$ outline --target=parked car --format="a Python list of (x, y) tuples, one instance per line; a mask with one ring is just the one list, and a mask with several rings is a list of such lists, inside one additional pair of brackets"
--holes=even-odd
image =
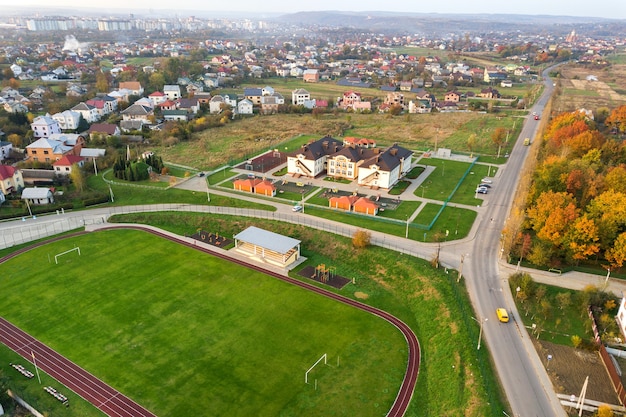
[(486, 183), (482, 183), (477, 187), (482, 187), (491, 188), (491, 184)]
[(303, 207), (299, 205), (297, 205), (292, 207), (292, 211), (297, 212), (298, 212), (302, 211)]
[(488, 188), (486, 187), (479, 187), (476, 189), (476, 193), (485, 194), (489, 193), (488, 192)]
[(487, 184), (492, 184), (492, 180), (491, 180), (488, 178), (483, 178), (481, 181), (482, 183)]

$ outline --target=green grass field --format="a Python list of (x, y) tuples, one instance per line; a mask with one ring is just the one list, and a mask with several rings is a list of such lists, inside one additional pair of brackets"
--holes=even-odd
[[(3, 264), (0, 279), (3, 295), (0, 314), (161, 416), (221, 415), (240, 416), (315, 416), (345, 415), (376, 416), (385, 414), (396, 395), (406, 364), (406, 344), (400, 332), (380, 319), (269, 277), (142, 232), (125, 230), (94, 233), (42, 246)], [(318, 366), (309, 376), (319, 384), (304, 385), (304, 372), (324, 353), (328, 353), (328, 367)], [(61, 258), (57, 266), (49, 258), (76, 245), (81, 248), (82, 256), (72, 253)]]

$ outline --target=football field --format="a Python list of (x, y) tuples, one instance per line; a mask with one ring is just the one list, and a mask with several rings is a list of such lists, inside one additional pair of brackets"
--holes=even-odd
[[(48, 244), (25, 253), (0, 265), (0, 286), (4, 297), (0, 307), (0, 315), (83, 367), (159, 416), (223, 415), (236, 416), (381, 416), (389, 409), (398, 391), (407, 363), (406, 340), (395, 327), (377, 317), (259, 273), (144, 232), (132, 230), (112, 230), (87, 234)], [(327, 354), (327, 364), (319, 363), (308, 375), (309, 384), (305, 384), (305, 373), (323, 354)]]

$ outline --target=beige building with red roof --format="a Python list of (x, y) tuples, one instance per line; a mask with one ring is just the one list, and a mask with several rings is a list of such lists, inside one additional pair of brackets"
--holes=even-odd
[(83, 167), (85, 162), (85, 158), (75, 155), (66, 155), (52, 164), (54, 169), (55, 173), (62, 176), (66, 176), (71, 174), (74, 164), (79, 167)]
[(22, 174), (20, 170), (12, 166), (6, 165), (0, 165), (0, 191), (5, 195), (21, 190), (25, 186)]
[(262, 180), (261, 182), (255, 185), (254, 189), (254, 193), (259, 194), (261, 194), (267, 196), (275, 196), (276, 194), (276, 188), (272, 182), (268, 180)]

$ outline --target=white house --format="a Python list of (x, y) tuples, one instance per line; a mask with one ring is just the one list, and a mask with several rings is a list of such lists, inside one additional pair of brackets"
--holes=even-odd
[(56, 174), (63, 176), (67, 176), (71, 174), (73, 165), (75, 165), (79, 167), (83, 167), (85, 163), (85, 159), (83, 157), (75, 155), (65, 155), (60, 159), (56, 161), (52, 164), (54, 170)]
[(360, 186), (368, 186), (374, 188), (378, 188), (389, 189), (400, 179), (406, 175), (411, 170), (413, 152), (394, 144), (383, 152), (376, 154), (363, 162), (359, 167), (357, 181)]
[(54, 197), (51, 189), (43, 187), (29, 187), (23, 189), (21, 197), (22, 200), (26, 200), (29, 204), (36, 205), (42, 205), (54, 203)]
[(153, 104), (152, 105), (153, 108), (167, 100), (167, 96), (162, 92), (158, 91), (154, 91), (156, 92), (151, 93), (148, 97)]
[(71, 111), (81, 114), (84, 120), (89, 123), (94, 123), (100, 119), (100, 114), (97, 108), (84, 102), (82, 102), (71, 108)]
[(216, 114), (221, 112), (222, 110), (222, 106), (226, 104), (225, 100), (223, 99), (225, 98), (220, 95), (215, 95), (217, 96), (213, 96), (209, 102), (209, 110), (211, 114)]
[(242, 99), (237, 105), (237, 110), (238, 114), (244, 114), (248, 115), (249, 114), (253, 114), (253, 104), (250, 100), (246, 99)]
[(164, 85), (163, 91), (166, 96), (168, 100), (176, 101), (177, 99), (181, 98), (181, 93), (180, 86), (178, 85)]
[(53, 134), (61, 133), (61, 128), (58, 122), (48, 115), (36, 117), (31, 124), (31, 129), (33, 130), (35, 138), (46, 138)]
[(314, 142), (304, 145), (292, 156), (288, 156), (287, 161), (288, 173), (294, 176), (304, 176), (314, 178), (326, 171), (326, 163), (329, 155), (336, 153), (343, 148), (343, 142), (331, 137), (325, 137)]
[(13, 147), (13, 143), (6, 141), (0, 141), (0, 162), (8, 158), (10, 154)]
[(75, 111), (69, 110), (65, 110), (65, 111), (52, 115), (52, 118), (58, 123), (61, 130), (76, 130), (78, 127), (80, 121), (81, 113)]
[(305, 103), (306, 102), (311, 100), (310, 94), (307, 90), (300, 88), (299, 89), (293, 90), (292, 93), (292, 104), (295, 105), (304, 105)]
[(23, 72), (21, 66), (20, 66), (16, 64), (12, 64), (10, 67), (10, 68), (14, 75), (14, 77), (18, 77)]

